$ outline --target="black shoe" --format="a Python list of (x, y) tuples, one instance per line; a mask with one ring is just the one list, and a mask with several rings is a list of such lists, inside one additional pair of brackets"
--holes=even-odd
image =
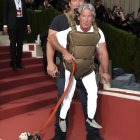
[(56, 135), (52, 138), (49, 140), (67, 140), (66, 137), (66, 133), (62, 132), (60, 135)]
[(13, 71), (17, 71), (18, 70), (16, 64), (12, 62), (10, 62), (10, 67), (12, 67)]
[(16, 64), (17, 68), (22, 68), (20, 69), (24, 68), (21, 64), (17, 64), (17, 66)]
[(92, 140), (104, 140), (103, 137), (102, 139), (100, 135), (97, 136), (94, 136), (96, 137)]
[(103, 140), (105, 139), (101, 138), (100, 134), (96, 133), (98, 134), (87, 135), (86, 140)]
[(17, 71), (18, 70), (16, 65), (12, 65), (12, 69), (15, 71)]
[(56, 136), (54, 136), (54, 137), (49, 140), (58, 140), (60, 139)]

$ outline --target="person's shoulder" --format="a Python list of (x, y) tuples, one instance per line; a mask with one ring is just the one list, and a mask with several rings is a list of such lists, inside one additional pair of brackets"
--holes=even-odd
[(57, 16), (53, 19), (53, 21), (50, 26), (50, 30), (51, 29), (58, 31), (61, 31), (67, 29), (69, 26), (67, 18), (65, 15), (66, 14), (61, 14)]
[(65, 14), (61, 14), (59, 15), (58, 15), (54, 18), (52, 23), (55, 24), (62, 24), (62, 25), (68, 22), (67, 17), (66, 18)]
[(103, 31), (99, 28), (98, 26), (98, 31)]
[(101, 34), (103, 34), (103, 32), (98, 26), (98, 32)]
[(67, 19), (65, 14), (63, 13), (59, 15), (58, 15), (53, 19), (56, 20), (61, 20), (59, 19), (63, 20), (61, 19)]
[(77, 31), (80, 31), (80, 25), (76, 25)]
[(100, 28), (98, 28), (98, 32), (101, 38), (100, 39), (100, 43), (105, 42), (105, 36), (103, 32)]

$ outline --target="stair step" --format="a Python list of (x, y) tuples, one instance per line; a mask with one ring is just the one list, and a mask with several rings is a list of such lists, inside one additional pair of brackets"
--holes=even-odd
[(42, 62), (42, 58), (34, 58), (31, 56), (31, 52), (23, 52), (23, 57), (22, 61), (24, 68), (22, 69), (18, 69), (18, 71), (13, 71), (11, 67), (10, 66), (10, 59), (9, 46), (1, 46), (0, 49), (0, 107), (0, 120), (4, 120), (18, 115), (42, 108), (47, 107), (45, 106), (53, 105), (56, 103), (57, 97), (57, 88), (54, 79), (53, 79), (49, 76), (44, 74), (44, 68)]
[[(0, 139), (5, 140), (18, 140), (19, 135), (24, 132), (28, 132), (32, 134), (39, 131), (42, 127), (48, 118), (54, 107), (54, 105), (51, 105), (49, 106), (29, 112), (16, 116), (2, 120), (1, 119), (0, 135)], [(54, 117), (48, 128), (47, 135), (44, 139), (40, 139), (43, 140), (50, 140), (52, 136), (53, 138), (54, 132), (54, 126), (53, 121), (54, 123)], [(11, 133), (8, 133), (9, 132)]]
[(24, 68), (22, 69), (17, 70), (19, 71), (13, 71), (11, 67), (2, 69), (0, 69), (0, 78), (5, 78), (13, 76), (18, 76), (16, 75), (21, 76), (19, 75), (34, 73), (44, 71), (43, 66), (42, 64), (33, 64), (29, 65), (24, 66)]
[(0, 120), (1, 120), (11, 117), (25, 113), (39, 108), (46, 107), (44, 106), (55, 104), (57, 100), (56, 96), (56, 92), (46, 93), (47, 92), (43, 93), (20, 99), (9, 102), (5, 104), (1, 105), (0, 112), (1, 116), (0, 114)]
[(49, 87), (45, 86), (43, 86), (39, 88), (32, 89), (25, 92), (23, 91), (18, 92), (20, 93), (8, 94), (10, 95), (5, 95), (1, 96), (4, 97), (0, 99), (0, 105), (4, 104), (13, 100), (16, 100), (21, 98), (26, 97), (32, 96), (36, 94), (40, 94), (44, 92), (51, 92), (56, 91), (56, 86), (54, 84), (50, 84), (52, 85), (49, 85)]
[(50, 76), (45, 75), (42, 73), (32, 73), (34, 74), (29, 74), (19, 75), (14, 77), (4, 78), (0, 80), (0, 91), (3, 91), (14, 88), (14, 87), (18, 87), (23, 85), (27, 85), (31, 83), (36, 83), (40, 84), (39, 83), (44, 81), (51, 80)]
[(56, 89), (56, 83), (55, 85), (54, 81), (45, 81), (38, 83), (34, 83), (22, 86), (7, 90), (8, 91), (1, 91), (0, 98), (0, 105), (4, 104), (11, 101), (25, 97), (29, 97), (34, 95), (44, 93), (42, 92), (50, 93), (56, 91), (57, 87)]
[[(32, 134), (36, 133), (34, 132), (39, 132), (39, 131), (44, 125), (49, 117), (50, 113), (51, 113), (55, 106), (55, 105), (56, 104), (52, 105), (39, 109), (16, 116), (7, 119), (1, 120), (1, 122), (0, 132), (1, 132), (0, 138), (4, 140), (17, 140), (20, 134), (24, 132), (28, 132)], [(69, 125), (67, 137), (68, 140), (85, 140), (86, 138), (86, 134), (83, 114), (81, 106), (82, 105), (78, 102), (74, 102), (76, 101), (72, 102), (72, 105), (69, 111)], [(46, 128), (44, 133), (44, 137), (41, 138), (41, 140), (50, 140), (54, 135), (55, 129), (54, 125), (55, 121), (55, 117), (54, 117), (47, 128)], [(11, 133), (8, 133), (9, 132)]]
[[(0, 56), (1, 60), (3, 60), (9, 58), (10, 58), (10, 53), (8, 52), (2, 52), (1, 54), (0, 52)], [(31, 52), (24, 52), (22, 56), (24, 58), (32, 57), (31, 56)]]
[[(22, 61), (22, 64), (25, 65), (35, 64), (42, 63), (42, 58), (38, 58), (28, 57), (26, 59), (25, 57)], [(10, 66), (10, 61), (11, 61), (9, 57), (8, 59), (6, 59), (0, 60), (0, 69), (5, 68)]]
[(18, 93), (22, 91), (24, 92), (28, 92), (28, 90), (30, 90), (42, 87), (42, 86), (46, 86), (50, 84), (55, 84), (56, 86), (55, 81), (51, 80), (48, 81), (47, 82), (45, 81), (41, 82), (40, 84), (36, 83), (25, 85), (13, 88), (14, 89), (10, 89), (5, 91), (1, 91), (0, 96), (0, 97), (4, 95), (9, 94), (10, 95), (11, 94)]
[(9, 52), (10, 47), (8, 46), (0, 46), (0, 53), (5, 52)]

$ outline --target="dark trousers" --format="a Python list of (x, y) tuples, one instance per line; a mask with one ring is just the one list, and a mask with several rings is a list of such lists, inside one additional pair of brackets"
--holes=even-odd
[[(77, 85), (78, 95), (81, 102), (84, 114), (85, 119), (86, 129), (87, 133), (86, 140), (95, 140), (92, 138), (96, 138), (94, 137), (99, 135), (99, 130), (90, 126), (86, 121), (87, 117), (88, 117), (87, 112), (87, 93), (85, 88), (81, 80), (80, 79), (77, 83)], [(65, 140), (66, 136), (66, 133), (62, 133), (62, 132), (59, 126), (59, 121), (60, 107), (56, 114), (55, 131), (55, 135), (58, 137), (60, 138), (58, 139)], [(56, 81), (57, 82), (58, 92), (58, 99), (60, 98), (64, 90), (65, 80), (65, 78), (63, 78), (59, 77)], [(67, 122), (67, 127), (68, 125), (68, 121)], [(67, 118), (65, 119), (68, 120)]]
[(17, 18), (16, 23), (17, 24), (13, 27), (15, 28), (9, 29), (8, 30), (10, 42), (10, 51), (11, 61), (11, 65), (21, 64), (22, 58), (23, 41), (24, 39), (24, 32), (23, 19), (21, 18)]
[(43, 61), (43, 65), (45, 73), (47, 74), (47, 60), (46, 51), (46, 47), (47, 41), (48, 33), (42, 33), (44, 34), (40, 34), (41, 45), (43, 54), (43, 59), (42, 59)]
[[(66, 137), (66, 134), (63, 134), (59, 126), (59, 122), (60, 108), (62, 106), (60, 106), (56, 113), (55, 128), (55, 133), (56, 137), (60, 137), (58, 138), (64, 140), (66, 139), (62, 137)], [(57, 96), (58, 100), (59, 100), (64, 90), (65, 80), (65, 78), (60, 77), (56, 79), (57, 87), (58, 91), (56, 92), (58, 92)], [(68, 125), (68, 120), (67, 123)], [(66, 119), (67, 121), (67, 118)]]

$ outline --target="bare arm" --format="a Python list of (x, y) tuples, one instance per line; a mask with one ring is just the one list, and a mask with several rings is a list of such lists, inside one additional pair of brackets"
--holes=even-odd
[[(46, 49), (47, 47), (46, 51), (47, 61), (48, 65), (47, 66), (47, 70), (48, 74), (52, 76), (53, 77), (55, 77), (55, 73), (58, 71), (57, 67), (54, 62), (53, 59), (54, 61), (54, 57), (55, 51), (49, 42), (49, 40), (46, 45)], [(56, 33), (57, 31), (49, 29), (48, 37), (51, 35)]]
[(52, 45), (54, 49), (62, 53), (63, 54), (63, 58), (69, 63), (72, 63), (73, 60), (75, 60), (74, 56), (68, 52), (68, 49), (67, 51), (66, 46), (63, 47), (58, 41), (57, 36), (56, 38), (56, 34), (51, 34), (53, 35), (49, 36), (48, 40), (51, 45)]
[(102, 78), (103, 78), (105, 83), (109, 83), (111, 78), (109, 74), (109, 59), (107, 50), (106, 45), (106, 43), (99, 43), (99, 46), (97, 50), (99, 55), (99, 59), (103, 70)]
[[(47, 47), (46, 45), (47, 51), (46, 50), (47, 59), (48, 63), (53, 63), (53, 62), (55, 51), (54, 49), (49, 42), (48, 40), (47, 43)], [(49, 29), (48, 36), (48, 38), (53, 34), (57, 33), (57, 31)]]
[(63, 54), (65, 50), (66, 52), (66, 50), (63, 46), (62, 47), (58, 41), (57, 36), (56, 38), (56, 34), (57, 33), (53, 34), (48, 37), (48, 42), (54, 47), (52, 48), (62, 53)]

